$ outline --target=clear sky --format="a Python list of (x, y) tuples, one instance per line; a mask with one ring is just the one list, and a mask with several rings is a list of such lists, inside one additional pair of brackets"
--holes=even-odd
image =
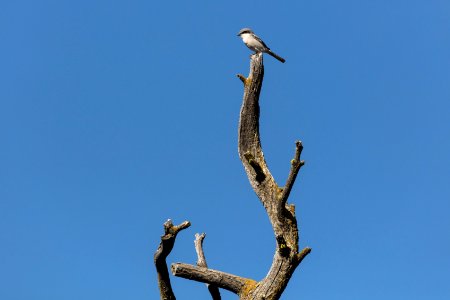
[[(115, 1), (21, 0), (0, 2), (0, 300), (159, 299), (153, 259), (165, 220), (191, 221), (193, 226), (180, 234), (168, 262), (195, 263), (194, 233), (206, 231), (205, 250), (209, 267), (259, 280), (267, 274), (276, 244), (267, 216), (248, 182), (237, 153), (237, 127), (243, 89), (236, 73), (248, 74), (250, 52), (236, 35), (242, 27), (251, 27), (276, 52), (287, 59), (283, 65), (268, 55), (265, 59), (265, 79), (261, 96), (261, 133), (264, 152), (271, 171), (280, 186), (286, 181), (296, 139), (303, 140), (305, 164), (289, 199), (296, 204), (301, 234), (300, 245), (314, 248), (293, 276), (282, 299), (450, 299), (450, 4), (449, 0), (235, 1)], [(211, 299), (204, 285), (173, 277), (173, 286), (178, 299)], [(237, 299), (233, 294), (223, 291), (223, 299)]]

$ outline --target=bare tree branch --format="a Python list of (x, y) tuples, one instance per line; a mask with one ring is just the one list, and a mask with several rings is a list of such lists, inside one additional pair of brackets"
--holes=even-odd
[(291, 161), (291, 167), (290, 172), (285, 185), (282, 192), (280, 204), (284, 206), (290, 194), (290, 192), (293, 186), (298, 173), (300, 169), (305, 163), (303, 160), (300, 160), (301, 153), (303, 149), (303, 145), (302, 145), (301, 141), (296, 141), (296, 150), (294, 158)]
[(301, 252), (297, 254), (297, 263), (300, 264), (305, 257), (310, 253), (312, 249), (308, 247), (305, 247)]
[[(207, 268), (206, 258), (205, 257), (203, 249), (203, 242), (206, 235), (205, 233), (200, 234), (196, 233), (195, 238), (196, 238), (194, 242), (197, 255), (198, 259), (197, 260), (197, 266), (205, 268)], [(213, 300), (221, 300), (221, 297), (219, 289), (217, 286), (210, 284), (206, 284), (207, 287), (211, 295)]]
[(175, 263), (171, 265), (172, 274), (175, 276), (210, 284), (217, 286), (217, 287), (225, 289), (237, 294), (240, 294), (248, 284), (255, 283), (255, 281), (227, 273), (211, 269), (204, 268), (182, 263)]
[(298, 229), (294, 206), (286, 203), (299, 170), (305, 162), (299, 160), (303, 147), (300, 141), (296, 143), (296, 153), (291, 163), (291, 168), (285, 188), (280, 188), (271, 174), (265, 160), (261, 146), (259, 128), (259, 97), (263, 81), (264, 69), (262, 52), (251, 56), (250, 72), (249, 77), (244, 81), (244, 97), (240, 115), (238, 151), (251, 185), (265, 208), (273, 228), (277, 243), (277, 247), (271, 267), (266, 277), (260, 281), (253, 291), (249, 291), (249, 295), (240, 299), (279, 299), (295, 269), (301, 261), (311, 251), (310, 247), (299, 253), (298, 246)]
[(302, 261), (312, 251), (308, 247), (299, 252), (299, 239), (297, 221), (295, 214), (295, 205), (286, 203), (299, 171), (304, 162), (299, 159), (303, 148), (301, 142), (296, 142), (296, 150), (286, 184), (284, 188), (279, 187), (270, 172), (263, 155), (260, 139), (259, 128), (259, 118), (260, 114), (259, 99), (264, 73), (263, 58), (262, 53), (257, 53), (251, 56), (250, 67), (250, 72), (247, 78), (239, 74), (238, 76), (244, 84), (244, 96), (240, 114), (238, 148), (239, 155), (251, 185), (264, 207), (271, 222), (277, 244), (271, 267), (265, 278), (258, 282), (251, 279), (241, 277), (207, 268), (201, 244), (204, 237), (197, 236), (196, 245), (199, 267), (181, 263), (172, 264), (172, 271), (173, 275), (217, 286), (238, 294), (241, 300), (275, 300), (279, 299), (295, 270)]
[(175, 241), (178, 232), (189, 227), (191, 225), (189, 221), (186, 221), (177, 226), (173, 225), (172, 221), (169, 218), (164, 224), (164, 234), (161, 238), (160, 244), (154, 256), (154, 262), (157, 270), (158, 276), (158, 284), (160, 291), (160, 300), (174, 300), (176, 299), (171, 286), (166, 260), (167, 257), (170, 253), (173, 248)]

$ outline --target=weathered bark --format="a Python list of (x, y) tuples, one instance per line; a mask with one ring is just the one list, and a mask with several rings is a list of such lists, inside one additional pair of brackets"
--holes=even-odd
[[(197, 260), (197, 266), (199, 267), (208, 268), (205, 257), (203, 247), (203, 242), (206, 235), (205, 233), (199, 234), (197, 233), (195, 236), (195, 242), (194, 240), (195, 247), (197, 254), (198, 259)], [(211, 295), (213, 300), (221, 300), (221, 297), (219, 289), (216, 285), (209, 284), (207, 283), (206, 285)]]
[(231, 274), (215, 270), (182, 263), (173, 263), (171, 268), (173, 275), (184, 278), (197, 281), (211, 284), (216, 286), (230, 291), (234, 293), (239, 294), (245, 289), (247, 285), (252, 284), (257, 284), (253, 280), (241, 277)]
[(190, 226), (190, 222), (186, 221), (176, 227), (169, 218), (164, 224), (164, 234), (161, 238), (160, 244), (154, 256), (154, 262), (157, 270), (158, 276), (158, 284), (160, 291), (160, 300), (174, 300), (176, 299), (171, 286), (166, 260), (167, 257), (170, 253), (173, 248), (175, 241), (178, 232)]
[(303, 148), (301, 142), (296, 142), (296, 150), (294, 158), (291, 162), (291, 169), (285, 187), (279, 187), (271, 174), (265, 161), (260, 141), (259, 126), (259, 97), (262, 85), (264, 73), (263, 58), (262, 53), (252, 55), (249, 78), (244, 78), (241, 74), (239, 78), (244, 82), (244, 98), (240, 116), (238, 151), (251, 185), (265, 208), (273, 228), (277, 244), (271, 268), (266, 277), (257, 284), (253, 290), (248, 291), (248, 295), (241, 295), (241, 299), (279, 299), (295, 269), (306, 255), (310, 252), (311, 248), (306, 248), (299, 252), (298, 239), (299, 241), (297, 222), (295, 215), (295, 206), (286, 202), (300, 168), (305, 164), (299, 159)]
[[(287, 181), (284, 187), (278, 186), (265, 161), (261, 145), (259, 131), (259, 97), (262, 85), (264, 73), (263, 58), (262, 53), (251, 55), (250, 72), (247, 78), (242, 75), (238, 75), (244, 84), (244, 93), (243, 102), (240, 114), (238, 148), (239, 155), (251, 185), (266, 210), (274, 232), (276, 243), (276, 247), (272, 264), (265, 278), (258, 282), (250, 279), (207, 268), (201, 244), (203, 237), (196, 235), (196, 247), (198, 258), (197, 266), (180, 263), (172, 264), (171, 268), (173, 275), (188, 279), (206, 283), (214, 287), (223, 288), (235, 293), (243, 300), (278, 300), (286, 287), (293, 273), (304, 257), (310, 253), (311, 249), (305, 248), (299, 252), (299, 237), (294, 205), (286, 203), (299, 171), (304, 164), (300, 158), (303, 147), (301, 142), (297, 141), (294, 157), (291, 161), (291, 166)], [(220, 299), (220, 293), (218, 297), (211, 292), (213, 299)]]

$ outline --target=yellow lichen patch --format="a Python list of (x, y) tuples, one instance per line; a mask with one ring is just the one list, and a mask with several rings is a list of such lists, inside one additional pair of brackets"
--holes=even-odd
[(245, 297), (251, 293), (258, 285), (258, 282), (255, 281), (251, 279), (246, 279), (243, 287), (239, 294), (240, 297), (245, 299)]

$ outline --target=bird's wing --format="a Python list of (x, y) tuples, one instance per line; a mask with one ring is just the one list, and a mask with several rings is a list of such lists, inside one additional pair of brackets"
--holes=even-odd
[(258, 36), (254, 34), (255, 39), (261, 43), (264, 47), (270, 50), (270, 49)]

